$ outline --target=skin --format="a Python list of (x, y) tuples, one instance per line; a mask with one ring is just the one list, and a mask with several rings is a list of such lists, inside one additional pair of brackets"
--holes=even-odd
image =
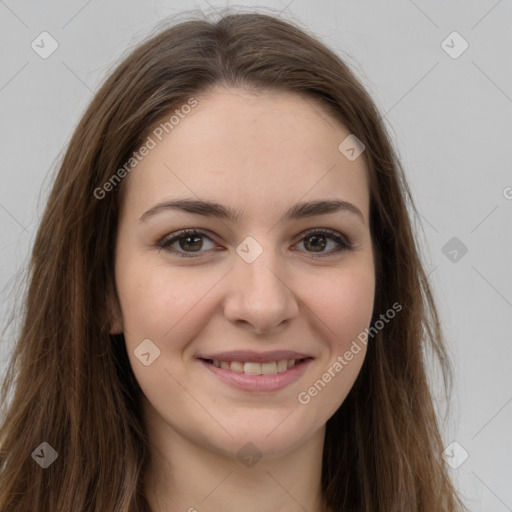
[[(369, 224), (369, 195), (367, 171), (363, 157), (350, 162), (337, 147), (351, 133), (313, 100), (291, 92), (250, 92), (239, 89), (217, 88), (197, 98), (199, 104), (157, 144), (127, 178), (118, 231), (115, 273), (120, 312), (113, 322), (113, 329), (124, 333), (131, 366), (144, 394), (144, 419), (151, 443), (152, 461), (145, 480), (148, 499), (153, 511), (323, 511), (320, 489), (322, 451), (326, 423), (343, 402), (359, 372), (366, 353), (365, 346), (307, 405), (299, 403), (298, 394), (308, 390), (350, 347), (353, 341), (370, 324), (375, 290), (374, 259)], [(198, 361), (198, 354), (238, 349), (260, 351), (286, 349), (308, 353), (315, 358), (300, 379), (277, 392), (257, 393), (235, 390), (219, 380)], [(141, 221), (142, 214), (161, 201), (181, 198), (212, 200), (241, 212), (236, 222), (169, 209)], [(347, 210), (280, 223), (279, 218), (294, 203), (332, 198), (351, 202), (362, 212), (362, 219)], [(171, 244), (177, 252), (192, 254), (187, 259), (157, 246), (160, 239), (185, 227), (206, 231), (199, 254), (184, 240)], [(327, 227), (349, 239), (353, 249), (335, 252), (339, 245), (329, 237), (321, 258), (303, 231)], [(264, 250), (256, 260), (248, 264), (235, 250), (246, 237), (251, 235)], [(133, 352), (144, 339), (149, 339), (160, 349), (160, 356), (146, 367)], [(248, 441), (258, 448), (262, 458), (250, 468), (237, 458), (237, 453)]]

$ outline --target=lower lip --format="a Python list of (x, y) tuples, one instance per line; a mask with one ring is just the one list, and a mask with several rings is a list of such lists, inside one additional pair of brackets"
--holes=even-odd
[(208, 363), (204, 360), (199, 360), (204, 366), (225, 383), (237, 389), (254, 392), (269, 392), (279, 390), (294, 382), (300, 378), (312, 361), (312, 359), (306, 359), (283, 372), (269, 375), (262, 374), (258, 375), (250, 375), (243, 373), (239, 373), (229, 370), (217, 367), (210, 363)]

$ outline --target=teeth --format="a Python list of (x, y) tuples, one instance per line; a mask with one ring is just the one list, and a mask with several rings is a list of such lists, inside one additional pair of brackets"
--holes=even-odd
[(244, 373), (251, 375), (259, 375), (264, 372), (262, 372), (262, 366), (260, 363), (250, 362), (245, 362), (243, 367)]
[(268, 363), (263, 363), (261, 364), (261, 368), (262, 374), (276, 374), (277, 372), (277, 363), (275, 362), (266, 362)]
[(235, 361), (237, 362), (231, 362), (229, 369), (230, 369), (235, 372), (240, 373), (244, 372), (244, 364), (241, 362)]
[(297, 360), (293, 359), (291, 360), (282, 360), (264, 363), (235, 361), (231, 362), (213, 360), (212, 362), (215, 367), (230, 370), (239, 373), (244, 373), (250, 375), (259, 375), (261, 374), (270, 375), (283, 372), (291, 368), (296, 364)]
[(288, 367), (287, 365), (287, 361), (285, 360), (281, 360), (277, 362), (277, 372), (282, 372), (286, 371)]

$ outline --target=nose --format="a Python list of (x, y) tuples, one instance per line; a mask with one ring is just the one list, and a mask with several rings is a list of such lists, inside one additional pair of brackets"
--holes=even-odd
[(229, 274), (229, 282), (227, 295), (224, 304), (224, 314), (229, 321), (239, 327), (244, 327), (251, 330), (255, 334), (272, 333), (285, 327), (298, 315), (299, 309), (298, 299), (294, 291), (289, 275), (273, 255), (271, 250), (265, 249), (257, 259), (250, 264), (240, 257), (236, 257), (233, 270)]

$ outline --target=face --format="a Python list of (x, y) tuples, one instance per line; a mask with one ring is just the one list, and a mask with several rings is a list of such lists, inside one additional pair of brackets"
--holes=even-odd
[[(131, 366), (144, 394), (146, 420), (164, 432), (215, 453), (233, 457), (249, 441), (267, 458), (283, 456), (323, 430), (326, 422), (340, 406), (358, 375), (366, 353), (364, 344), (355, 349), (354, 342), (371, 321), (375, 282), (372, 243), (369, 228), (369, 196), (367, 170), (362, 157), (349, 161), (337, 147), (351, 133), (312, 100), (290, 92), (251, 93), (236, 89), (219, 89), (197, 99), (198, 104), (169, 131), (154, 146), (127, 178), (117, 237), (115, 274), (120, 310), (116, 325), (124, 333)], [(317, 201), (338, 202), (336, 208), (313, 208)], [(197, 202), (180, 207), (168, 204), (185, 199)], [(218, 207), (197, 206), (200, 202), (217, 203)]]

